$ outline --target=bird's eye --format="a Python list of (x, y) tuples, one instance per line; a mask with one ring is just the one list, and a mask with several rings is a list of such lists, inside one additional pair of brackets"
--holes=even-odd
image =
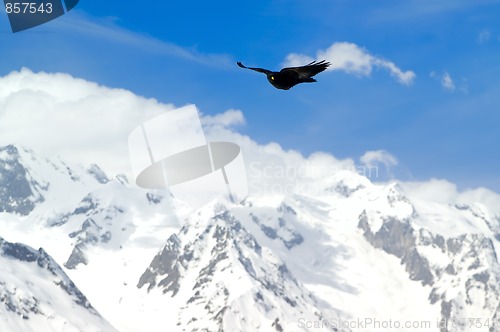
[(271, 76), (271, 79), (274, 80), (274, 76)]

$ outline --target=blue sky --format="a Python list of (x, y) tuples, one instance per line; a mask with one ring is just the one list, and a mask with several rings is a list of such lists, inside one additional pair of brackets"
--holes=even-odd
[[(237, 129), (260, 143), (277, 142), (286, 149), (295, 149), (306, 155), (316, 151), (326, 151), (339, 158), (359, 158), (368, 150), (385, 150), (397, 158), (398, 164), (391, 170), (395, 176), (404, 180), (425, 180), (433, 177), (451, 180), (461, 188), (482, 186), (500, 191), (500, 23), (500, 1), (373, 1), (345, 0), (236, 2), (232, 1), (174, 1), (127, 2), (82, 0), (74, 10), (54, 21), (33, 29), (14, 34), (10, 30), (6, 15), (0, 15), (0, 76), (26, 66), (34, 71), (63, 72), (108, 86), (127, 89), (137, 94), (180, 106), (193, 102), (204, 114), (215, 114), (230, 109), (241, 109), (247, 122)], [(299, 85), (288, 91), (275, 90), (262, 74), (238, 68), (235, 62), (279, 70), (290, 54), (313, 58), (340, 43), (352, 46), (364, 56), (369, 66), (351, 70), (332, 59), (337, 69), (317, 75), (318, 83)], [(403, 83), (387, 63), (403, 73), (414, 73), (411, 80)]]

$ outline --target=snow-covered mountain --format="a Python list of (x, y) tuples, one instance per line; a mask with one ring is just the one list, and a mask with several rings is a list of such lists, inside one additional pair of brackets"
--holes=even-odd
[(41, 248), (37, 250), (19, 243), (9, 243), (0, 237), (0, 304), (0, 331), (21, 331), (26, 332), (31, 331), (35, 332), (42, 331), (116, 331), (108, 322), (104, 320), (56, 262)]
[(406, 205), (411, 214), (397, 218), (377, 215), (377, 211), (369, 210), (360, 215), (358, 227), (363, 230), (365, 238), (375, 247), (399, 258), (410, 278), (430, 288), (429, 302), (440, 307), (440, 319), (444, 322), (448, 322), (445, 327), (455, 331), (470, 331), (474, 329), (474, 319), (481, 328), (496, 326), (500, 312), (500, 266), (497, 258), (496, 249), (500, 248), (497, 233), (499, 222), (498, 216), (489, 220), (485, 217), (488, 212), (478, 206), (441, 206), (445, 213), (436, 214), (437, 209), (429, 210), (429, 206), (416, 209), (407, 198), (402, 195), (400, 189), (395, 186), (388, 189), (387, 201), (392, 207)]
[[(148, 191), (132, 187), (123, 175), (110, 179), (96, 164), (87, 168), (37, 156), (30, 150), (17, 146), (0, 147), (0, 235), (12, 240), (43, 248), (49, 252), (102, 316), (120, 331), (386, 331), (470, 331), (479, 326), (493, 331), (500, 318), (500, 269), (496, 253), (500, 247), (500, 218), (488, 202), (471, 198), (457, 202), (438, 202), (421, 198), (397, 183), (375, 184), (353, 171), (338, 171), (314, 184), (315, 194), (299, 192), (288, 195), (254, 196), (237, 205), (224, 201), (215, 201), (195, 211), (166, 191)], [(7, 279), (0, 272), (0, 281)]]
[(172, 319), (179, 325), (193, 331), (206, 329), (210, 331), (292, 331), (297, 329), (297, 323), (300, 318), (310, 321), (320, 321), (331, 315), (339, 316), (332, 309), (319, 303), (315, 298), (294, 276), (288, 268), (285, 262), (268, 247), (262, 247), (257, 240), (237, 218), (224, 205), (216, 204), (189, 219), (177, 234), (173, 234), (159, 253), (155, 256), (147, 270), (142, 275), (137, 286), (172, 298), (176, 308)]

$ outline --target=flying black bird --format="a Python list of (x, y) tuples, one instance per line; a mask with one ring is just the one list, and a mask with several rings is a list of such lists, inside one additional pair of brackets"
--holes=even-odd
[(249, 69), (266, 74), (268, 81), (277, 89), (287, 90), (300, 83), (309, 82), (318, 82), (312, 77), (323, 71), (332, 64), (323, 60), (319, 62), (314, 61), (306, 65), (298, 67), (287, 67), (280, 70), (282, 71), (276, 72), (265, 69), (248, 67), (244, 66), (241, 62), (237, 62), (238, 67)]

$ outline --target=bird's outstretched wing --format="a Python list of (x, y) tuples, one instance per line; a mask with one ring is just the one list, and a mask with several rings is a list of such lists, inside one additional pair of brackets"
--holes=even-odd
[(284, 68), (280, 71), (283, 73), (289, 72), (291, 71), (296, 73), (302, 78), (308, 78), (312, 77), (321, 72), (327, 69), (331, 64), (330, 62), (327, 62), (324, 60), (318, 62), (314, 61), (306, 65), (298, 67), (290, 67)]
[(272, 71), (266, 69), (260, 68), (247, 67), (240, 62), (237, 62), (237, 64), (239, 67), (252, 70), (266, 74), (266, 75), (272, 73)]

